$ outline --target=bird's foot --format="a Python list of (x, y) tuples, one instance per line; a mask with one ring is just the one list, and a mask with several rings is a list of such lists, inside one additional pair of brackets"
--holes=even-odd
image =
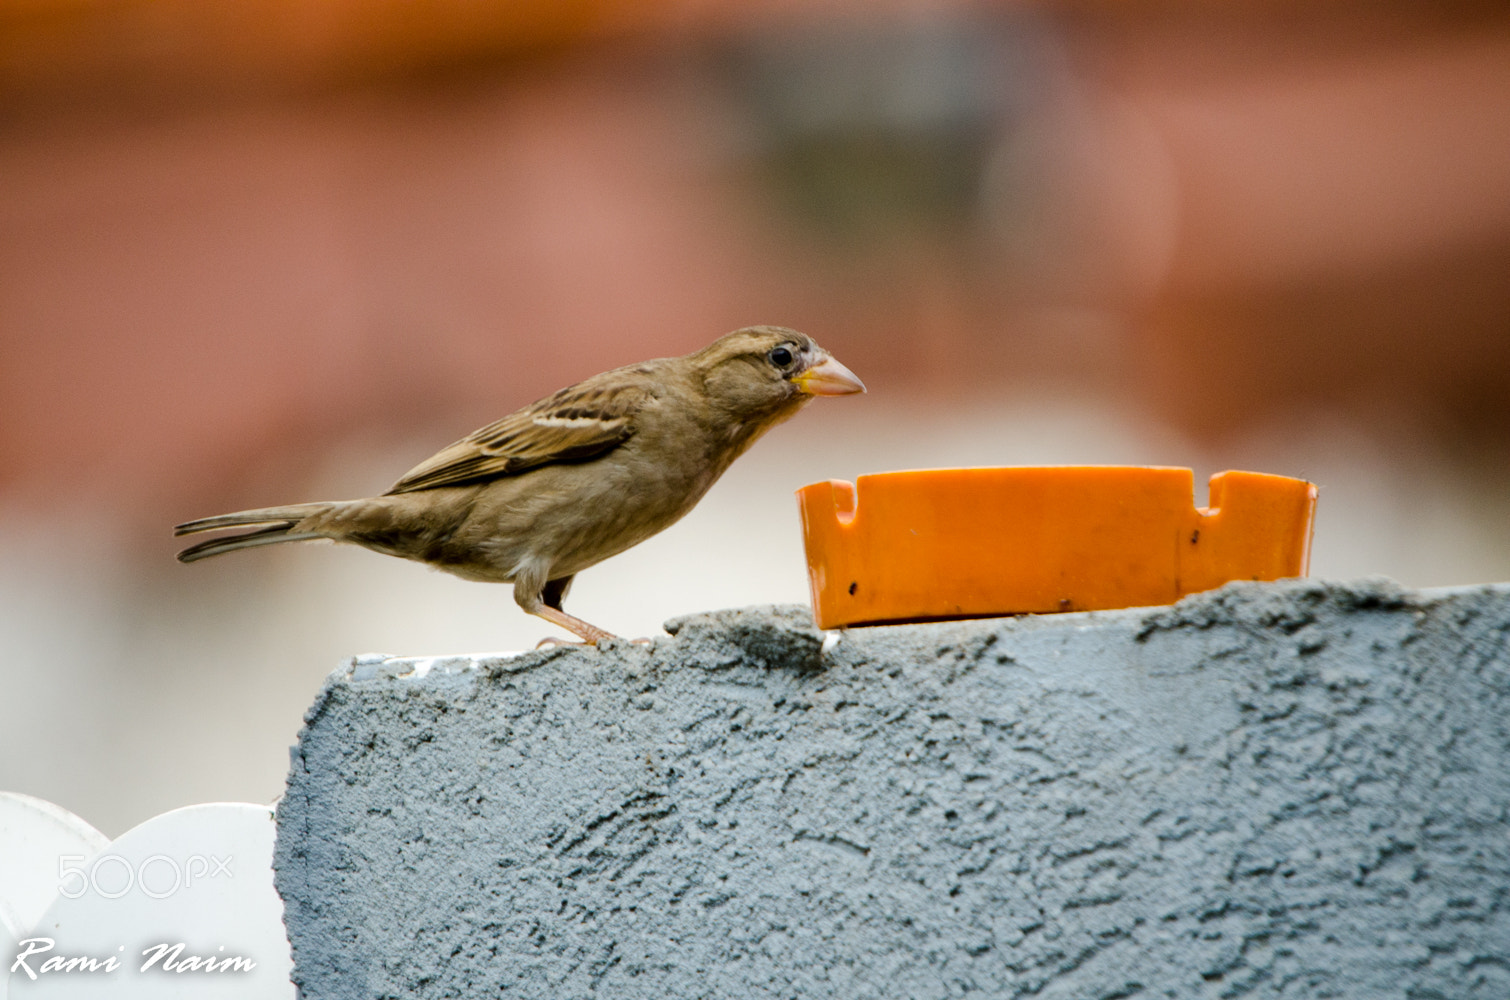
[(570, 646), (575, 647), (597, 647), (601, 642), (609, 640), (622, 641), (638, 646), (649, 646), (654, 644), (654, 639), (645, 637), (623, 640), (616, 636), (610, 635), (594, 642), (567, 640), (555, 637), (545, 637), (534, 647), (538, 649)]
[(568, 646), (577, 647), (596, 646), (596, 643), (591, 643), (573, 640), (567, 640), (552, 636), (544, 638), (538, 642), (534, 648), (539, 649), (551, 648)]
[(577, 636), (583, 642), (575, 643), (562, 640), (549, 639), (541, 641), (542, 646), (549, 642), (554, 644), (569, 645), (583, 644), (595, 646), (603, 640), (617, 638), (615, 635), (568, 614), (560, 609), (547, 605), (539, 604), (535, 606), (522, 605), (527, 611)]

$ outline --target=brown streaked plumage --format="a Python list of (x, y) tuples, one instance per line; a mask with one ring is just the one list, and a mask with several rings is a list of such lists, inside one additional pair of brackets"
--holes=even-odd
[(813, 396), (864, 392), (864, 384), (807, 336), (781, 327), (758, 326), (739, 330), (690, 355), (649, 361), (602, 373), (554, 393), (461, 439), (412, 469), (381, 497), (257, 509), (191, 521), (175, 527), (176, 536), (243, 526), (253, 530), (200, 542), (177, 555), (185, 563), (238, 549), (290, 541), (329, 539), (419, 561), (470, 580), (514, 583), (514, 598), (521, 607), (593, 643), (612, 635), (561, 610), (573, 575), (652, 536), (686, 515), (730, 464), (769, 428), (795, 414)]

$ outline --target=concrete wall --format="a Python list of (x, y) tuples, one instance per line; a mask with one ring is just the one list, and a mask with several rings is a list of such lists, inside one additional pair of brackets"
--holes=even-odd
[(336, 673), (309, 712), (278, 815), (277, 877), (304, 997), (905, 997), (1345, 997), (1462, 1000), (1510, 995), (1510, 586), (1415, 594), (1368, 582), (1239, 584), (1162, 609), (851, 630), (827, 648), (802, 607), (722, 612), (679, 620), (654, 646), (545, 650), (511, 658), (356, 661)]

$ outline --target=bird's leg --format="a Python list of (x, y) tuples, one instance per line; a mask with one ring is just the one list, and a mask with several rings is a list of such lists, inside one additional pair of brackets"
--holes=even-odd
[(570, 575), (545, 582), (537, 591), (529, 587), (528, 582), (522, 579), (516, 581), (515, 592), (516, 602), (527, 612), (542, 618), (574, 634), (586, 644), (597, 645), (602, 639), (617, 638), (612, 634), (565, 612), (560, 606), (574, 577)]
[(539, 608), (532, 613), (578, 636), (586, 644), (596, 646), (601, 640), (617, 638), (613, 633), (608, 632), (558, 609), (551, 608), (542, 604)]

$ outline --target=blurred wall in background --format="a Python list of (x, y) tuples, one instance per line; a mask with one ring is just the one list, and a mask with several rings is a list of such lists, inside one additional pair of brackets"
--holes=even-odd
[(197, 516), (279, 502), (371, 494), (448, 441), (562, 385), (616, 364), (690, 350), (737, 326), (768, 321), (807, 330), (867, 380), (869, 396), (820, 402), (760, 444), (682, 525), (579, 579), (572, 611), (625, 634), (651, 634), (666, 617), (721, 605), (806, 600), (793, 489), (811, 480), (919, 465), (1120, 462), (1249, 468), (1308, 477), (1322, 486), (1313, 574), (1340, 578), (1381, 572), (1418, 587), (1510, 578), (1510, 44), (1510, 13), (1491, 5), (1189, 3), (558, 3), (16, 0), (0, 11), (0, 786), (58, 801), (112, 834), (176, 804), (278, 795), (290, 740), (324, 673), (349, 653), (524, 648), (546, 633), (500, 589), (465, 583), (359, 551), (290, 547), (179, 567), (170, 525)]

